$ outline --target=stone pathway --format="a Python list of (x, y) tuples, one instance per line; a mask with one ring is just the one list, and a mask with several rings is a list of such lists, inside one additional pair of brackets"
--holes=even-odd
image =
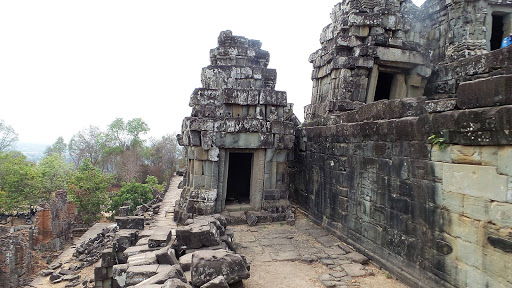
[[(235, 232), (234, 241), (238, 248), (239, 253), (246, 256), (251, 266), (279, 264), (272, 269), (281, 269), (285, 272), (281, 273), (280, 278), (286, 278), (288, 273), (294, 273), (285, 267), (299, 264), (311, 266), (311, 270), (317, 270), (318, 285), (312, 286), (314, 282), (300, 287), (408, 287), (393, 279), (385, 272), (368, 263), (368, 259), (337, 239), (322, 228), (312, 223), (302, 215), (297, 215), (296, 226), (291, 226), (281, 223), (260, 224), (256, 226), (238, 225), (232, 227)], [(251, 277), (245, 287), (287, 287), (281, 283), (283, 279), (268, 278), (268, 286), (260, 282), (255, 286), (250, 285), (251, 278), (260, 277), (251, 272)], [(306, 281), (306, 275), (294, 275), (295, 278), (303, 276)], [(361, 285), (365, 282), (372, 283), (371, 285)], [(315, 266), (320, 263), (323, 269)]]

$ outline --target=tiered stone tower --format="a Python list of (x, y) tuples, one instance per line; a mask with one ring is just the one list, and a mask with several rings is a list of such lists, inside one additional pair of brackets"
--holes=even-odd
[(187, 149), (188, 171), (184, 181), (184, 187), (176, 214), (177, 220), (184, 220), (196, 214), (202, 215), (222, 212), (228, 204), (233, 204), (235, 210), (269, 211), (276, 218), (283, 217), (289, 208), (288, 195), (288, 168), (289, 152), (294, 142), (294, 128), (300, 124), (292, 111), (292, 105), (287, 103), (287, 92), (275, 91), (276, 77), (276, 70), (267, 68), (270, 56), (268, 52), (262, 49), (260, 41), (232, 35), (231, 31), (222, 31), (218, 39), (218, 47), (210, 51), (210, 65), (203, 68), (201, 76), (202, 88), (195, 89), (190, 98), (191, 116), (184, 119), (182, 127), (182, 134), (178, 136), (178, 141)]

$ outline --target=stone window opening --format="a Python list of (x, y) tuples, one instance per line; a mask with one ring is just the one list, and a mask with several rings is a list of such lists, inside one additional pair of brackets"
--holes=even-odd
[(408, 90), (405, 77), (408, 73), (407, 69), (403, 67), (388, 66), (381, 65), (383, 66), (374, 65), (374, 68), (372, 69), (369, 81), (366, 103), (371, 103), (377, 101), (399, 99), (407, 97), (407, 90)]
[(229, 155), (227, 183), (226, 198), (225, 203), (226, 205), (235, 204), (250, 204), (252, 172), (253, 160), (253, 153), (230, 152)]

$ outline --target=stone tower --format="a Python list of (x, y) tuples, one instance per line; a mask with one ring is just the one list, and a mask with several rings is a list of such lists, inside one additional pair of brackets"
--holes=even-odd
[(226, 207), (234, 207), (230, 211), (267, 211), (276, 220), (284, 217), (289, 208), (288, 195), (288, 167), (287, 163), (294, 140), (294, 128), (300, 124), (292, 110), (292, 105), (287, 102), (287, 92), (275, 90), (277, 71), (268, 67), (270, 53), (261, 49), (261, 42), (238, 36), (233, 36), (231, 31), (222, 31), (218, 38), (218, 47), (210, 50), (210, 65), (202, 69), (201, 79), (202, 87), (195, 89), (190, 98), (191, 116), (183, 119), (182, 134), (177, 136), (181, 145), (187, 150), (188, 170), (184, 182), (184, 188), (175, 214), (176, 220), (182, 221), (195, 215), (204, 215), (223, 212)]

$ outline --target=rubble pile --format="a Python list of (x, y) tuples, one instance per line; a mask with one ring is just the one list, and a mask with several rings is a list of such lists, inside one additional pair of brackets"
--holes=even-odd
[[(177, 228), (174, 236), (172, 229), (164, 227), (151, 227), (145, 230), (129, 229), (121, 229), (114, 238), (112, 247), (102, 251), (101, 258), (94, 271), (96, 287), (202, 287), (207, 284), (211, 287), (224, 287), (215, 285), (230, 284), (249, 278), (249, 267), (245, 258), (235, 253), (232, 245), (233, 233), (231, 229), (227, 228), (227, 220), (222, 216), (217, 214), (209, 216), (201, 216), (194, 219), (188, 219), (186, 225)], [(185, 275), (186, 271), (191, 271), (190, 283)]]
[(108, 247), (111, 247), (113, 240), (118, 229), (117, 225), (112, 225), (112, 226), (105, 228), (102, 232), (98, 233), (95, 237), (83, 242), (78, 246), (73, 254), (73, 257), (77, 258), (78, 261), (83, 262), (77, 266), (80, 269), (84, 267), (89, 266), (97, 262), (101, 257), (102, 251)]

